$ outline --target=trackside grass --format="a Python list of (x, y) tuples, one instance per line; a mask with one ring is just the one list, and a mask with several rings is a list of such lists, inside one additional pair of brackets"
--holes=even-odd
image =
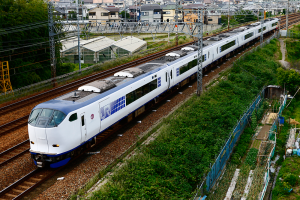
[(200, 98), (195, 95), (176, 111), (162, 122), (164, 124), (157, 139), (146, 145), (141, 145), (138, 154), (125, 161), (123, 167), (115, 170), (109, 181), (98, 191), (90, 199), (187, 199), (191, 198), (197, 185), (203, 177), (209, 170), (210, 164), (213, 164), (215, 159), (238, 120), (247, 107), (261, 90), (264, 85), (272, 84), (276, 84), (276, 71), (279, 65), (274, 59), (274, 55), (277, 50), (276, 40), (272, 40), (270, 44), (252, 54), (247, 56), (244, 61), (236, 63), (232, 68), (223, 74), (226, 78), (220, 78), (218, 84), (202, 94)]

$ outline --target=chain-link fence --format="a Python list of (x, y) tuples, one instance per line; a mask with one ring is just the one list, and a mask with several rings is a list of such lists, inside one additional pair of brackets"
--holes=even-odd
[[(263, 89), (256, 99), (254, 101), (243, 115), (243, 116), (237, 124), (229, 138), (222, 149), (215, 162), (210, 169), (210, 171), (207, 175), (196, 188), (196, 193), (193, 200), (197, 200), (203, 197), (204, 191), (205, 188), (208, 192), (214, 185), (220, 176), (223, 170), (226, 165), (229, 158), (238, 139), (240, 135), (243, 131), (252, 114), (253, 111), (258, 109), (262, 104), (264, 96), (264, 92), (265, 88), (263, 88)], [(270, 43), (271, 40), (279, 37), (279, 33), (274, 33), (270, 38), (265, 41), (261, 45), (254, 48), (248, 52), (243, 55), (238, 59), (234, 62), (237, 62), (241, 60), (244, 60), (247, 55), (249, 55), (254, 52)], [(281, 109), (280, 113), (283, 110)]]
[(259, 198), (261, 200), (263, 200), (270, 180), (270, 171), (271, 159), (274, 155), (275, 154), (276, 136), (277, 129), (279, 122), (279, 117), (282, 113), (282, 112), (285, 107), (287, 100), (287, 96), (285, 95), (283, 102), (280, 107), (276, 119), (275, 119), (269, 132), (269, 142), (271, 142), (275, 145), (274, 146), (268, 157), (267, 164), (265, 172), (264, 180), (264, 184), (265, 184)]

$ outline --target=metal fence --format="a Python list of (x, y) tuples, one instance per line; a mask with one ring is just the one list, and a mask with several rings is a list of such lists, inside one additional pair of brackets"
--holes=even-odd
[(197, 189), (196, 196), (195, 194), (194, 199), (198, 199), (202, 194), (199, 193), (203, 193), (204, 181), (206, 186), (206, 190), (209, 191), (214, 185), (220, 176), (223, 170), (226, 165), (229, 158), (233, 150), (235, 145), (244, 129), (248, 123), (252, 114), (254, 110), (256, 110), (261, 106), (263, 101), (265, 88), (263, 88), (259, 95), (257, 97), (250, 105), (250, 106), (238, 122), (231, 134), (214, 163), (211, 168), (210, 171), (203, 182), (200, 185)]
[[(197, 187), (196, 189), (196, 193), (194, 197), (194, 200), (199, 199), (202, 195), (203, 197), (204, 186), (208, 192), (214, 185), (220, 176), (229, 158), (238, 139), (240, 135), (243, 131), (254, 110), (259, 108), (261, 105), (263, 101), (265, 88), (263, 88), (261, 92), (243, 115), (243, 116), (237, 124), (229, 138), (222, 149), (215, 162), (210, 169), (210, 171), (204, 179)], [(235, 61), (236, 62), (240, 60), (244, 60), (245, 56), (249, 55), (254, 52), (268, 44), (269, 44), (272, 39), (277, 38), (279, 37), (279, 33), (274, 33), (273, 35), (262, 44), (261, 45), (254, 48), (240, 57), (240, 58)], [(283, 112), (281, 108), (280, 113)]]
[(299, 39), (300, 39), (300, 33), (298, 33), (300, 32), (296, 33), (290, 30), (288, 30), (287, 33), (286, 37), (290, 38)]
[(277, 116), (273, 123), (271, 128), (269, 132), (269, 141), (272, 141), (274, 144), (274, 146), (270, 154), (269, 155), (267, 164), (265, 173), (266, 173), (264, 181), (265, 185), (264, 185), (263, 189), (259, 198), (261, 200), (263, 200), (270, 180), (270, 169), (271, 159), (274, 155), (275, 152), (276, 138), (277, 127), (279, 123), (279, 117), (282, 113), (282, 112), (285, 107), (287, 99), (287, 97), (285, 94), (284, 100), (279, 109), (279, 111), (277, 114)]

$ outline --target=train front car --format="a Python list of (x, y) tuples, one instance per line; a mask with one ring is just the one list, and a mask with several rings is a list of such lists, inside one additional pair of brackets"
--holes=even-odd
[[(81, 136), (78, 132), (76, 128), (79, 124), (77, 118), (77, 112), (73, 115), (61, 106), (55, 106), (59, 104), (60, 101), (53, 100), (37, 105), (32, 111), (29, 117), (28, 124), (28, 129), (30, 144), (30, 150), (31, 156), (36, 166), (41, 167), (49, 166), (52, 168), (56, 168), (64, 165), (70, 160), (74, 153), (74, 151), (69, 151), (74, 149), (74, 144), (80, 144)], [(70, 118), (74, 118), (73, 120)]]

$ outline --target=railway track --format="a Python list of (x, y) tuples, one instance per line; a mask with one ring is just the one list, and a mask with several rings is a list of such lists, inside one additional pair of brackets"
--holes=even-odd
[(47, 170), (35, 169), (17, 181), (1, 191), (0, 192), (0, 200), (13, 199), (19, 199), (32, 190), (57, 173), (58, 170)]
[(0, 153), (0, 167), (1, 167), (11, 161), (26, 153), (29, 153), (30, 143), (29, 145), (29, 140), (26, 140), (5, 151)]
[[(38, 169), (31, 172), (25, 176), (8, 187), (0, 191), (0, 199), (20, 199), (29, 192), (54, 175), (58, 170), (42, 170)], [(27, 140), (5, 151), (0, 154), (0, 167), (20, 156), (29, 151), (29, 140)], [(77, 85), (70, 88), (65, 88), (62, 86), (57, 88), (61, 88), (60, 93), (62, 88), (65, 91), (73, 88), (77, 88), (79, 84), (81, 85), (92, 81), (108, 75), (106, 72), (110, 74), (114, 73), (122, 69), (129, 67), (131, 66), (127, 66), (122, 65), (115, 68), (103, 72), (92, 76), (96, 79), (91, 80), (88, 76), (89, 81), (84, 78), (84, 83), (80, 81), (75, 81)], [(0, 134), (4, 134), (9, 132), (19, 127), (24, 126), (22, 120), (26, 119), (25, 126), (27, 123), (28, 115), (16, 120), (8, 123), (4, 125), (0, 126)], [(159, 56), (168, 52), (164, 51), (159, 55), (149, 56), (151, 57), (143, 62), (145, 62), (157, 58), (154, 56)], [(141, 61), (133, 61), (132, 66), (142, 63)], [(181, 45), (176, 48), (169, 49), (169, 51), (173, 51), (180, 48), (185, 45)], [(103, 140), (105, 134), (100, 137), (102, 138), (97, 138), (97, 140)], [(5, 131), (2, 131), (2, 128), (5, 129)], [(17, 125), (11, 125), (15, 123)], [(108, 132), (106, 135), (110, 135)], [(119, 68), (122, 66), (124, 68)], [(44, 93), (41, 94), (36, 96), (44, 94)], [(111, 130), (107, 130), (110, 132)]]

